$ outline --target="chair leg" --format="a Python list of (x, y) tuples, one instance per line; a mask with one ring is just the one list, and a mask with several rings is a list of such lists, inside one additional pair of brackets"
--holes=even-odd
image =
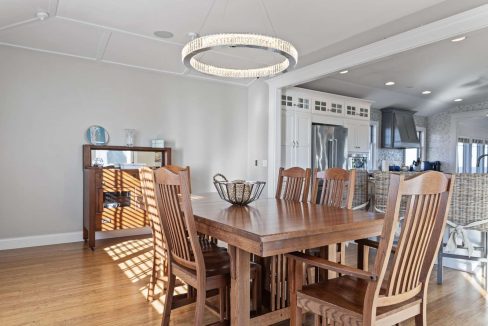
[(163, 314), (161, 326), (169, 326), (172, 303), (175, 284), (176, 278), (174, 274), (173, 275), (170, 268), (169, 272), (168, 281), (168, 285), (167, 287)]
[(441, 242), (438, 254), (437, 261), (437, 284), (442, 284), (443, 282), (443, 243)]
[(427, 318), (426, 320), (427, 314), (427, 296), (424, 294), (422, 299), (421, 310), (419, 315), (415, 316), (415, 325), (418, 326), (426, 326), (427, 324)]
[(226, 299), (226, 295), (227, 287), (225, 287), (219, 289), (219, 308), (220, 318), (220, 322), (222, 322), (226, 319), (227, 315)]
[(488, 291), (488, 232), (482, 232), (483, 244), (483, 254), (485, 259), (483, 272), (484, 280), (484, 287), (485, 291)]
[(203, 325), (204, 313), (205, 308), (206, 294), (205, 287), (201, 286), (200, 288), (203, 290), (197, 290), (196, 298), (195, 317), (195, 325)]
[(158, 262), (157, 255), (155, 251), (153, 251), (152, 270), (152, 271), (148, 287), (148, 291), (147, 300), (149, 301), (153, 301), (154, 299), (154, 292), (158, 277)]

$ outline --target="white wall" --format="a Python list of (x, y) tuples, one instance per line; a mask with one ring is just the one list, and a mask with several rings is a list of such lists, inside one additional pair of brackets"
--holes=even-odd
[(98, 123), (107, 129), (111, 137), (110, 144), (123, 145), (125, 128), (137, 128), (136, 145), (148, 146), (151, 138), (162, 137), (174, 148), (173, 163), (190, 165), (192, 169), (192, 187), (195, 192), (212, 191), (211, 177), (219, 171), (231, 178), (245, 178), (247, 171), (247, 88), (215, 82), (161, 74), (83, 60), (4, 47), (0, 46), (0, 225), (0, 239), (14, 237), (81, 231), (82, 227), (82, 178), (81, 149), (87, 127)]
[[(248, 88), (248, 178), (251, 180), (267, 181), (267, 167), (262, 165), (265, 160), (267, 165), (268, 153), (268, 85), (261, 80), (257, 80)], [(259, 165), (255, 165), (257, 159)]]

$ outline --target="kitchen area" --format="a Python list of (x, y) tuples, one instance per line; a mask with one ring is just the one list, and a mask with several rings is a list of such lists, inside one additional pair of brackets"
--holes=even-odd
[[(357, 170), (356, 197), (367, 198), (370, 211), (384, 212), (390, 173), (404, 173), (412, 175), (431, 170), (453, 173), (457, 179), (446, 233), (444, 239), (443, 254), (439, 255), (439, 264), (470, 273), (484, 289), (488, 289), (488, 265), (488, 182), (488, 69), (480, 53), (488, 54), (484, 41), (488, 35), (487, 28), (465, 35), (424, 46), (369, 63), (341, 70), (318, 79), (281, 90), (281, 165), (285, 167), (298, 166), (322, 171), (334, 167)], [(442, 283), (442, 274), (439, 268), (438, 283)]]

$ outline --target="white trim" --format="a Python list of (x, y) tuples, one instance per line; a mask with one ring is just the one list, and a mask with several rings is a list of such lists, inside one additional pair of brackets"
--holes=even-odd
[[(77, 232), (74, 232), (51, 234), (40, 235), (21, 237), (0, 239), (0, 250), (4, 250), (39, 246), (77, 242), (83, 242), (83, 234), (82, 230)], [(147, 227), (143, 228), (98, 232), (96, 232), (96, 240), (120, 237), (150, 234), (152, 230)]]
[(51, 54), (60, 55), (82, 59), (92, 61), (96, 61), (96, 58), (91, 57), (83, 56), (62, 52), (47, 50), (25, 46), (9, 43), (4, 42), (0, 42), (0, 45), (27, 50), (45, 53)]
[(40, 21), (39, 18), (35, 17), (36, 18), (32, 18), (14, 23), (4, 26), (0, 27), (0, 31), (2, 31), (17, 27), (23, 25), (28, 24), (33, 22), (37, 22)]
[(96, 54), (96, 60), (99, 61), (103, 60), (106, 51), (112, 35), (112, 31), (104, 31), (100, 37), (98, 42)]
[(281, 138), (279, 133), (281, 124), (279, 103), (275, 96), (281, 88), (296, 85), (320, 78), (332, 73), (365, 63), (370, 62), (422, 46), (437, 42), (452, 37), (488, 27), (488, 5), (483, 5), (478, 7), (393, 36), (336, 56), (281, 75), (266, 81), (269, 87), (269, 110), (268, 169), (268, 194), (272, 195), (273, 188), (281, 154)]

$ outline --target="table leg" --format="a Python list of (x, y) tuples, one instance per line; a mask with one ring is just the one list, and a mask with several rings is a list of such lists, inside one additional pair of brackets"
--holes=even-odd
[(229, 252), (231, 259), (231, 325), (236, 326), (246, 326), (250, 324), (250, 253), (236, 247), (229, 245)]

